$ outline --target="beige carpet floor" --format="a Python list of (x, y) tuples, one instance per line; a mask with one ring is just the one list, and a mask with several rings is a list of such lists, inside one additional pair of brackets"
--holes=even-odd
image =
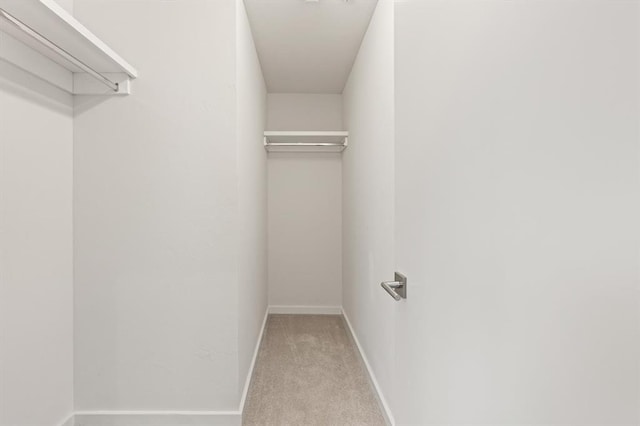
[(311, 315), (270, 315), (268, 318), (244, 412), (243, 426), (384, 426), (385, 422), (365, 371), (363, 363), (341, 316)]

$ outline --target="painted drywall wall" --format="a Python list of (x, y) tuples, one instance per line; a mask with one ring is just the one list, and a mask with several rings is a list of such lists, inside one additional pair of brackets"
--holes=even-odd
[[(342, 173), (341, 156), (337, 154), (278, 154), (270, 153), (268, 160), (268, 248), (269, 304), (275, 306), (337, 307), (341, 305), (341, 268), (342, 248), (341, 235)], [(268, 94), (268, 130), (342, 130), (342, 97), (338, 95), (290, 94)]]
[(236, 1), (185, 0), (181, 1), (112, 1), (76, 0), (75, 16), (139, 69), (140, 78), (134, 82), (132, 96), (118, 98), (76, 97), (74, 129), (75, 302), (76, 410), (176, 410), (180, 411), (231, 410), (238, 409), (238, 208), (235, 69)]
[[(351, 132), (350, 148), (344, 155), (344, 246), (343, 305), (397, 425), (456, 424), (638, 424), (638, 154), (638, 5), (630, 2), (402, 2), (379, 4), (344, 93), (345, 125)], [(379, 290), (379, 280), (387, 278), (394, 268), (409, 275), (409, 299), (398, 304)], [(398, 201), (394, 212), (383, 200)], [(395, 38), (395, 71), (390, 66)], [(368, 180), (379, 190), (368, 194)], [(397, 265), (389, 264), (395, 250)]]
[(338, 130), (344, 130), (342, 113), (343, 109), (342, 95), (330, 94), (300, 94), (278, 93), (268, 93), (268, 130), (298, 130), (302, 131), (325, 130), (329, 131)]
[(639, 201), (639, 2), (615, 1), (506, 2), (502, 1), (414, 1), (396, 3), (396, 116), (396, 266), (409, 276), (409, 298), (397, 309), (394, 414), (399, 425), (507, 424), (590, 425), (638, 424), (640, 322), (638, 305)]
[(380, 286), (380, 282), (393, 279), (395, 267), (394, 260), (394, 36), (394, 6), (392, 0), (379, 0), (377, 7), (344, 91), (344, 122), (350, 133), (349, 149), (344, 152), (343, 161), (343, 309), (351, 324), (372, 370), (386, 404), (392, 404), (394, 395), (393, 377), (395, 360), (394, 333), (394, 315), (398, 306)]
[(66, 420), (73, 410), (73, 341), (72, 222), (72, 166), (73, 108), (71, 96), (0, 60), (0, 426), (57, 425)]
[(341, 163), (337, 154), (293, 154), (270, 154), (268, 170), (269, 190), (268, 194), (269, 228), (268, 256), (269, 262), (269, 304), (273, 306), (339, 307), (341, 302)]
[(237, 125), (238, 201), (239, 248), (238, 257), (238, 298), (239, 390), (243, 390), (248, 375), (251, 362), (267, 308), (267, 154), (263, 147), (263, 134), (266, 124), (266, 88), (243, 1), (238, 0), (236, 12), (236, 50)]

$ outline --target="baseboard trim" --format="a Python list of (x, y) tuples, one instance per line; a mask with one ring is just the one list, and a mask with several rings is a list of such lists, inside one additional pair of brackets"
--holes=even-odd
[(234, 411), (88, 411), (75, 413), (74, 420), (74, 426), (194, 426), (241, 426), (242, 422), (242, 416), (240, 412)]
[(309, 315), (342, 315), (342, 308), (339, 306), (293, 306), (271, 305), (269, 308), (269, 314), (286, 314)]
[(246, 402), (246, 400), (252, 379), (259, 350), (264, 334), (266, 325), (270, 310), (267, 306), (261, 328), (255, 348), (251, 363), (246, 377), (245, 384), (239, 406), (238, 410), (242, 415)]
[(242, 415), (253, 375), (259, 350), (264, 334), (268, 317), (270, 311), (267, 307), (246, 379), (238, 410), (232, 411), (78, 411), (60, 426), (242, 426)]
[(381, 407), (386, 421), (389, 426), (395, 426), (395, 420), (388, 403), (380, 387), (370, 364), (353, 328), (346, 312), (341, 308), (342, 315), (359, 352), (367, 371), (371, 383), (375, 391), (376, 396)]
[(245, 383), (238, 410), (233, 411), (77, 411), (59, 426), (241, 426), (243, 412), (254, 371), (259, 350), (265, 331), (269, 314), (332, 315), (342, 315), (367, 371), (370, 380), (388, 425), (395, 426), (395, 420), (369, 362), (346, 313), (342, 307), (322, 306), (269, 306), (265, 314)]

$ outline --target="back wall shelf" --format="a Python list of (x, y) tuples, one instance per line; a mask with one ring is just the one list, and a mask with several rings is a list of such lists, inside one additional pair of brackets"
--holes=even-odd
[(348, 147), (348, 137), (349, 133), (346, 131), (264, 131), (264, 143), (265, 149), (269, 152), (307, 152), (330, 153), (341, 153)]
[(0, 58), (72, 94), (109, 95), (125, 95), (130, 93), (130, 81), (139, 75), (136, 70), (114, 51), (53, 0), (0, 0)]

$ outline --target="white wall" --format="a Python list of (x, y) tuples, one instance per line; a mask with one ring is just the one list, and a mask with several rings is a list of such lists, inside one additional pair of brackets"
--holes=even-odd
[(344, 130), (342, 113), (343, 109), (342, 100), (342, 95), (330, 94), (310, 94), (268, 93), (268, 130), (298, 130), (302, 131), (325, 130), (329, 131), (338, 130)]
[(379, 282), (393, 279), (394, 269), (394, 49), (394, 6), (392, 0), (379, 0), (377, 7), (344, 91), (344, 122), (350, 133), (349, 148), (344, 152), (343, 161), (343, 308), (367, 357), (385, 400), (389, 403), (393, 402), (394, 390), (393, 374), (395, 351), (393, 343), (394, 329), (394, 315), (397, 305), (380, 287)]
[[(337, 154), (326, 154), (270, 153), (268, 163), (268, 238), (269, 304), (273, 306), (292, 306), (337, 307), (341, 305), (341, 262), (342, 258), (341, 227), (341, 189), (342, 173), (341, 156)], [(337, 95), (292, 94), (268, 94), (268, 130), (342, 130), (342, 97)]]
[(398, 424), (621, 425), (639, 424), (640, 372), (638, 287), (639, 281), (639, 75), (639, 2), (615, 1), (412, 1), (396, 3), (396, 266), (409, 277), (408, 299), (396, 311), (396, 390), (394, 411)]
[(72, 100), (70, 96), (0, 60), (0, 426), (46, 426), (59, 424), (69, 417), (73, 408), (73, 341), (72, 224)]
[(235, 410), (238, 406), (239, 384), (238, 359), (238, 208), (235, 69), (236, 1), (183, 0), (178, 2), (125, 0), (121, 1), (76, 0), (75, 15), (140, 70), (140, 78), (134, 82), (132, 96), (119, 98), (77, 97), (75, 107), (74, 204), (75, 226), (75, 267), (76, 409), (81, 410)]
[(267, 308), (267, 154), (263, 147), (263, 134), (266, 124), (266, 88), (249, 25), (243, 1), (237, 0), (236, 57), (237, 119), (238, 202), (239, 210), (238, 220), (240, 236), (238, 258), (239, 372), (239, 390), (243, 388), (248, 375), (251, 362)]
[[(638, 219), (639, 128), (637, 2), (578, 2), (428, 1), (380, 2), (345, 91), (345, 126), (351, 131), (351, 146), (344, 156), (344, 307), (398, 425), (461, 424), (639, 424), (639, 400)], [(378, 285), (396, 269), (409, 275), (408, 300), (396, 304)]]

